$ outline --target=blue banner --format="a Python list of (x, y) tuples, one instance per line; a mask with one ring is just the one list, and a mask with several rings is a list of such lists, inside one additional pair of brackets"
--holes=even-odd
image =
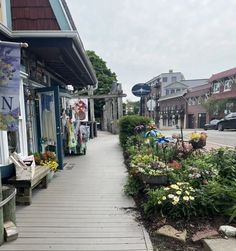
[(18, 130), (18, 122), (20, 110), (19, 101), (20, 79), (20, 56), (21, 48), (19, 43), (14, 43), (0, 42), (0, 130), (10, 131), (14, 131)]

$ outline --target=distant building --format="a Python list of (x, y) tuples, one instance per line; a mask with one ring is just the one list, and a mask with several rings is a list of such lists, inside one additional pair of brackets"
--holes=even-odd
[(235, 112), (236, 110), (236, 67), (219, 73), (214, 74), (210, 77), (209, 82), (211, 86), (211, 93), (212, 97), (218, 100), (225, 100), (225, 104), (224, 111), (216, 110), (216, 111), (215, 115), (220, 118), (225, 115), (231, 112)]
[[(164, 89), (166, 95), (160, 97), (159, 101), (160, 113), (160, 117), (159, 126), (161, 129), (176, 128), (182, 127), (183, 128), (189, 128), (189, 123), (188, 110), (189, 104), (188, 99), (197, 99), (198, 101), (196, 102), (197, 108), (195, 106), (195, 110), (192, 108), (191, 112), (199, 112), (201, 118), (206, 118), (206, 112), (199, 101), (205, 99), (204, 93), (205, 91), (204, 86), (208, 84), (207, 79), (194, 79), (192, 80), (187, 80), (177, 81), (168, 85)], [(206, 120), (203, 121), (205, 122), (201, 122), (200, 125), (205, 124)], [(204, 90), (203, 92), (199, 91), (202, 87)], [(194, 123), (192, 128), (197, 127)], [(209, 91), (209, 85), (208, 87), (208, 93)]]
[(205, 83), (205, 84), (194, 87), (191, 88), (186, 95), (185, 98), (186, 99), (188, 104), (187, 115), (186, 127), (189, 128), (203, 128), (205, 124), (209, 122), (209, 115), (206, 109), (203, 105), (203, 103), (207, 101), (210, 95), (210, 85), (209, 83)]
[(158, 126), (159, 126), (160, 115), (159, 98), (166, 95), (166, 86), (167, 86), (175, 82), (184, 80), (184, 75), (180, 72), (172, 72), (174, 71), (170, 69), (168, 73), (162, 73), (145, 83), (151, 86), (151, 91), (150, 95), (149, 95), (143, 99), (145, 104), (145, 106), (144, 104), (145, 110), (144, 115), (147, 116), (152, 117), (155, 121)]

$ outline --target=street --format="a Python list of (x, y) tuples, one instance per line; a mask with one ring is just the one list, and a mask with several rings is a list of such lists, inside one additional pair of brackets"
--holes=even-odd
[[(236, 130), (226, 130), (222, 131), (212, 130), (207, 130), (207, 131), (199, 129), (196, 129), (197, 132), (198, 131), (204, 131), (206, 132), (208, 136), (207, 139), (207, 143), (220, 144), (218, 145), (227, 146), (236, 147)], [(163, 132), (165, 135), (166, 136), (170, 136), (174, 133), (180, 133), (180, 129), (176, 130), (163, 130)], [(184, 129), (183, 132), (184, 138), (187, 140), (191, 132), (193, 132), (195, 129)]]

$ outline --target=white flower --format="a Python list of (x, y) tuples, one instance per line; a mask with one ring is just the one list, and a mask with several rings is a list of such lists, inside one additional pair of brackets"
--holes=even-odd
[(182, 193), (179, 189), (176, 193), (177, 195), (181, 195)]
[(172, 194), (169, 194), (168, 197), (169, 198), (173, 198), (176, 197)]
[(184, 196), (183, 199), (183, 200), (188, 201), (189, 201), (189, 197), (188, 196)]
[(179, 188), (179, 186), (175, 184), (171, 185), (170, 187), (176, 190), (180, 189)]

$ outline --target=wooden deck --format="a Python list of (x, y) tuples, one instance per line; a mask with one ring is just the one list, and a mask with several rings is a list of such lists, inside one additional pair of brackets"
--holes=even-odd
[(131, 199), (126, 197), (123, 192), (123, 186), (127, 176), (120, 147), (118, 144), (118, 137), (101, 131), (96, 139), (91, 140), (88, 144), (87, 156), (81, 156), (71, 157), (66, 159), (67, 165), (65, 170), (56, 173), (47, 190), (39, 189), (34, 190), (32, 204), (28, 206), (17, 207), (17, 224), (19, 232), (18, 240), (7, 243), (0, 247), (0, 250), (20, 250), (24, 251), (61, 250), (65, 251), (76, 250), (91, 251), (89, 250), (110, 251), (134, 250), (153, 251), (149, 237), (144, 229), (135, 219), (135, 214), (130, 208), (134, 207), (134, 203)]

